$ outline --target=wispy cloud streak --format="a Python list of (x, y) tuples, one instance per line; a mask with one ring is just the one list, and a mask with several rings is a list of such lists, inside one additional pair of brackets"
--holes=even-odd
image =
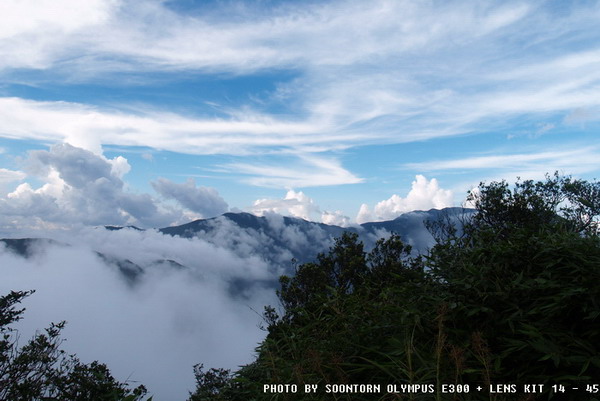
[[(488, 7), (467, 2), (449, 4), (379, 1), (370, 3), (347, 1), (298, 7), (290, 4), (270, 10), (250, 7), (233, 8), (226, 19), (217, 12), (193, 16), (178, 15), (161, 2), (92, 2), (84, 9), (84, 23), (79, 23), (69, 14), (48, 16), (40, 11), (37, 22), (24, 26), (6, 25), (1, 39), (7, 49), (5, 69), (32, 68), (71, 71), (72, 76), (85, 75), (94, 80), (108, 72), (189, 70), (207, 73), (251, 74), (264, 69), (286, 69), (298, 72), (298, 80), (282, 83), (272, 97), (284, 96), (295, 104), (288, 119), (265, 113), (232, 110), (230, 119), (192, 118), (154, 109), (139, 114), (106, 111), (81, 104), (2, 98), (3, 136), (68, 141), (76, 146), (88, 141), (125, 145), (147, 144), (157, 148), (198, 153), (242, 153), (254, 148), (275, 148), (328, 150), (374, 143), (399, 143), (488, 130), (508, 118), (534, 113), (567, 112), (577, 108), (600, 108), (600, 55), (596, 44), (600, 34), (595, 27), (600, 10), (592, 5), (570, 9), (559, 15), (548, 6), (515, 2)], [(14, 50), (19, 42), (37, 44), (36, 61)], [(5, 19), (18, 15), (27, 5), (11, 4)], [(51, 43), (40, 40), (56, 30), (61, 33)], [(68, 0), (62, 0), (66, 9), (74, 5)], [(182, 138), (173, 145), (172, 135)], [(43, 3), (41, 9), (57, 6)], [(557, 30), (548, 32), (548, 23)]]
[(505, 154), (507, 153), (457, 159), (431, 161), (420, 163), (409, 163), (402, 166), (405, 168), (423, 171), (465, 170), (480, 169), (496, 169), (513, 170), (517, 169), (548, 170), (564, 170), (581, 173), (596, 170), (600, 156), (600, 148), (592, 146), (558, 151), (557, 150), (527, 153)]

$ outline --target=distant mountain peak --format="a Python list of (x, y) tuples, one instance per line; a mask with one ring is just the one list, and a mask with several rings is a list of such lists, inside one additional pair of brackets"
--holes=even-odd
[(110, 231), (117, 231), (122, 229), (127, 228), (133, 229), (139, 231), (144, 231), (144, 229), (138, 227), (133, 225), (123, 226), (105, 225), (104, 228)]

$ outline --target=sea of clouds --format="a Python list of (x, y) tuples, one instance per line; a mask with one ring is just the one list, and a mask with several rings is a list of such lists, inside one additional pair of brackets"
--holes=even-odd
[[(237, 292), (231, 283), (239, 278), (258, 283), (277, 276), (278, 270), (258, 257), (250, 255), (241, 257), (234, 252), (198, 238), (188, 239), (164, 235), (154, 230), (140, 231), (129, 229), (110, 231), (103, 228), (83, 228), (68, 232), (46, 232), (55, 242), (43, 242), (35, 245), (31, 256), (26, 258), (0, 246), (0, 292), (35, 289), (35, 293), (24, 301), (25, 317), (18, 324), (22, 343), (51, 322), (68, 321), (62, 336), (66, 339), (63, 348), (86, 362), (98, 360), (107, 364), (118, 380), (144, 383), (157, 400), (184, 400), (194, 387), (193, 364), (202, 363), (207, 367), (235, 368), (253, 359), (253, 351), (266, 333), (261, 329), (263, 305), (278, 305), (273, 289), (263, 285), (246, 287), (243, 292)], [(143, 268), (144, 272), (132, 281), (125, 278), (116, 265), (106, 262), (97, 252), (123, 260), (128, 260)]]

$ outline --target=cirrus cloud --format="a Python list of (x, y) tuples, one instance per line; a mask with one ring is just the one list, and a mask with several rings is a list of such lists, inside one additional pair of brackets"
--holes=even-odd
[[(90, 74), (94, 81), (107, 70), (117, 73), (159, 71), (171, 73), (183, 70), (212, 74), (252, 75), (262, 70), (282, 69), (294, 72), (295, 80), (273, 77), (277, 90), (263, 94), (256, 103), (245, 101), (229, 108), (226, 118), (182, 116), (159, 107), (144, 107), (136, 114), (119, 105), (110, 110), (80, 102), (44, 102), (15, 98), (0, 98), (3, 137), (63, 141), (98, 152), (101, 144), (145, 146), (188, 153), (251, 154), (256, 151), (321, 151), (379, 143), (400, 143), (473, 132), (488, 132), (508, 118), (549, 113), (563, 113), (600, 107), (598, 64), (599, 60), (597, 20), (600, 9), (592, 4), (566, 7), (559, 14), (549, 5), (511, 2), (496, 6), (457, 1), (450, 4), (381, 1), (336, 1), (303, 5), (285, 4), (267, 9), (259, 4), (232, 7), (225, 12), (215, 5), (187, 15), (169, 7), (169, 2), (139, 1), (94, 1), (84, 6), (72, 0), (36, 3), (31, 24), (15, 24), (19, 16), (31, 14), (32, 2), (8, 1), (0, 26), (5, 27), (0, 46), (6, 53), (0, 60), (10, 60), (11, 71), (29, 68), (68, 71), (74, 76)], [(251, 109), (282, 98), (290, 106), (284, 114)], [(16, 49), (29, 49), (35, 44), (33, 53), (42, 61), (20, 57)], [(72, 16), (81, 15), (81, 23)], [(579, 46), (571, 46), (575, 37)]]

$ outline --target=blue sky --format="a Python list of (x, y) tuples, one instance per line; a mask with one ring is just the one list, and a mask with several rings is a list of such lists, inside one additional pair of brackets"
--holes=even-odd
[(600, 3), (587, 1), (474, 2), (470, 1), (246, 1), (6, 0), (0, 6), (0, 224), (4, 231), (35, 227), (55, 228), (78, 224), (133, 224), (150, 227), (181, 223), (230, 211), (274, 212), (337, 224), (389, 219), (409, 210), (461, 205), (468, 190), (483, 180), (526, 178), (537, 179), (554, 170), (591, 180), (598, 176), (600, 155), (599, 126), (600, 88)]

